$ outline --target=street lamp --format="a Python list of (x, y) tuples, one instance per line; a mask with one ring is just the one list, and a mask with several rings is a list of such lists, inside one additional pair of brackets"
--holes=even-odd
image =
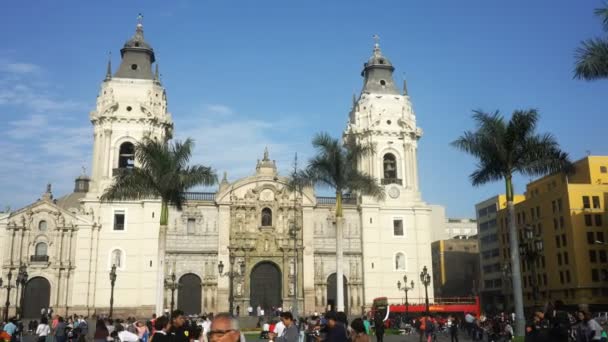
[(10, 303), (10, 295), (11, 289), (16, 286), (11, 285), (12, 273), (12, 269), (9, 269), (9, 271), (7, 275), (7, 284), (3, 286), (3, 280), (4, 279), (0, 278), (0, 288), (4, 287), (7, 289), (7, 293), (5, 306), (4, 313), (4, 321), (8, 323), (8, 318)]
[(25, 291), (25, 285), (28, 279), (28, 273), (25, 265), (23, 263), (19, 268), (19, 270), (16, 281), (17, 285), (17, 290), (20, 284), (21, 288), (21, 296), (20, 300), (19, 309), (15, 311), (19, 312), (19, 317), (22, 318), (23, 314), (24, 295)]
[(230, 252), (229, 257), (230, 271), (224, 274), (224, 265), (221, 260), (218, 265), (219, 276), (229, 277), (229, 309), (230, 315), (234, 315), (234, 285), (233, 287), (234, 278), (245, 274), (245, 266), (244, 262), (239, 262), (239, 268), (240, 272), (236, 272), (234, 269), (234, 265), (236, 258), (234, 253)]
[(294, 262), (294, 296), (293, 301), (292, 312), (293, 316), (297, 319), (298, 305), (298, 252), (297, 247), (298, 233), (299, 229), (295, 221), (296, 219), (294, 214), (294, 222), (292, 226), (289, 231), (290, 237), (292, 237), (294, 241), (294, 255), (295, 253)]
[(431, 281), (431, 277), (429, 273), (428, 274), (427, 266), (424, 266), (422, 271), (420, 274), (420, 278), (421, 282), (425, 287), (425, 301), (426, 313), (428, 316), (429, 312), (429, 306), (428, 289), (428, 285), (429, 287)]
[(170, 312), (172, 314), (174, 310), (175, 301), (175, 297), (174, 295), (175, 291), (179, 288), (179, 284), (176, 280), (176, 276), (174, 272), (170, 275), (170, 281), (166, 279), (165, 280), (165, 288), (169, 289), (171, 291), (171, 295)]
[(528, 265), (532, 265), (531, 267), (533, 282), (530, 286), (532, 287), (533, 297), (535, 302), (538, 300), (539, 284), (537, 273), (536, 264), (537, 260), (541, 258), (544, 250), (544, 246), (542, 238), (540, 234), (535, 234), (533, 229), (529, 226), (524, 228), (523, 240), (519, 247), (519, 251), (522, 258), (528, 262)]
[(411, 281), (410, 286), (408, 286), (407, 279), (407, 275), (404, 275), (403, 279), (404, 281), (404, 286), (402, 287), (401, 281), (398, 281), (397, 284), (398, 289), (405, 292), (405, 296), (406, 314), (406, 319), (408, 315), (409, 317), (409, 308), (408, 295), (408, 291), (414, 289), (414, 284), (413, 280)]
[(113, 313), (114, 293), (114, 288), (117, 276), (116, 270), (116, 266), (114, 263), (109, 274), (110, 281), (111, 283), (111, 287), (110, 306), (109, 317), (111, 318)]

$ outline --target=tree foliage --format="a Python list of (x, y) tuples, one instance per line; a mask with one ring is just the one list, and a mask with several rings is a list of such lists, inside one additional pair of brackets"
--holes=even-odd
[(194, 143), (191, 139), (187, 139), (183, 142), (177, 141), (170, 143), (152, 139), (146, 138), (135, 145), (135, 152), (136, 166), (132, 168), (121, 169), (114, 179), (112, 183), (101, 196), (101, 201), (127, 200), (153, 198), (160, 198), (163, 205), (161, 216), (161, 224), (167, 224), (167, 205), (174, 205), (180, 211), (185, 200), (185, 192), (192, 187), (199, 185), (214, 185), (217, 181), (217, 177), (213, 170), (209, 167), (198, 165), (188, 165)]
[(345, 194), (358, 193), (365, 195), (373, 196), (380, 199), (384, 198), (384, 190), (375, 178), (365, 173), (358, 170), (357, 163), (360, 158), (366, 155), (374, 152), (373, 146), (358, 144), (351, 140), (343, 144), (337, 139), (333, 138), (328, 133), (318, 133), (313, 139), (312, 144), (316, 151), (316, 155), (310, 159), (308, 166), (305, 172), (307, 178), (312, 183), (317, 184), (331, 188), (336, 191), (337, 203), (336, 216), (340, 217), (342, 214), (341, 201)]
[[(582, 41), (580, 47), (576, 50), (575, 55), (576, 63), (574, 73), (576, 78), (588, 80), (592, 80), (608, 78), (608, 40), (604, 38), (594, 38)], [(608, 32), (608, 1), (603, 7), (595, 10), (595, 15), (601, 18), (604, 31)]]
[[(560, 171), (571, 171), (572, 167), (567, 154), (561, 150), (555, 138), (550, 133), (536, 134), (536, 130), (539, 117), (537, 109), (516, 110), (508, 122), (498, 111), (491, 113), (486, 113), (482, 111), (474, 111), (473, 117), (478, 127), (475, 131), (467, 131), (460, 137), (452, 143), (453, 146), (471, 155), (477, 159), (477, 169), (469, 176), (474, 187), (494, 181), (510, 180), (515, 173), (530, 176), (539, 176)], [(512, 196), (512, 192), (508, 185), (507, 194)]]

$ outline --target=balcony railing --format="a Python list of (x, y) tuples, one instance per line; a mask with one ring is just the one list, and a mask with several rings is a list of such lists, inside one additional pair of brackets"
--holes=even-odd
[(184, 195), (186, 199), (186, 200), (193, 201), (214, 201), (216, 193), (206, 192), (185, 192)]
[(402, 179), (396, 178), (385, 178), (381, 179), (381, 185), (397, 184), (402, 185)]
[(49, 256), (47, 255), (31, 255), (30, 257), (30, 261), (33, 262), (48, 262), (49, 260)]
[[(317, 197), (316, 197), (318, 206), (319, 205), (335, 205), (336, 203), (336, 197), (327, 197), (319, 196)], [(356, 205), (357, 201), (356, 197), (344, 196), (342, 202), (345, 205)]]

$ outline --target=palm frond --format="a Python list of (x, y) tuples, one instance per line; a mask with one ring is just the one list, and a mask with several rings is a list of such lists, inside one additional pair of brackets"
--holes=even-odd
[(574, 72), (575, 78), (589, 80), (594, 80), (608, 77), (608, 41), (598, 38), (594, 39), (590, 39), (582, 42), (580, 47), (576, 51), (575, 55), (576, 63)]
[(146, 171), (139, 168), (121, 170), (122, 171), (115, 177), (113, 182), (104, 192), (100, 198), (101, 201), (106, 202), (121, 200), (146, 199), (155, 198), (160, 196), (161, 192), (155, 184), (150, 175)]
[(605, 31), (608, 31), (608, 2), (605, 2), (603, 7), (595, 9), (594, 12), (595, 15), (599, 16), (602, 21), (603, 27)]
[(179, 174), (181, 186), (186, 190), (198, 185), (210, 186), (217, 183), (217, 176), (215, 172), (209, 167), (204, 166), (200, 165), (192, 165), (194, 166), (187, 167)]
[(358, 192), (370, 196), (374, 197), (379, 200), (383, 200), (385, 197), (385, 193), (384, 188), (379, 184), (378, 180), (364, 173), (360, 172), (354, 170), (351, 174), (349, 178), (348, 187), (349, 192)]
[(489, 163), (479, 163), (476, 170), (469, 176), (473, 186), (480, 186), (486, 184), (490, 182), (498, 181), (505, 178), (505, 174), (504, 169), (496, 163)]

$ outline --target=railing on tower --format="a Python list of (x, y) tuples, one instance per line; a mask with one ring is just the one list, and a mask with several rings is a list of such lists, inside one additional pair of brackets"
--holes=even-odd
[(193, 201), (214, 201), (215, 199), (216, 193), (208, 192), (185, 192), (184, 195), (186, 199), (186, 200)]
[(396, 184), (402, 185), (402, 179), (396, 178), (382, 178), (381, 180), (381, 184), (383, 185)]
[(30, 262), (48, 262), (49, 260), (49, 256), (47, 255), (31, 255), (30, 258)]
[[(317, 204), (318, 205), (335, 205), (336, 203), (336, 197), (335, 197), (316, 196)], [(342, 203), (345, 205), (356, 205), (357, 203), (357, 199), (356, 197), (352, 197), (349, 195), (344, 195)]]

